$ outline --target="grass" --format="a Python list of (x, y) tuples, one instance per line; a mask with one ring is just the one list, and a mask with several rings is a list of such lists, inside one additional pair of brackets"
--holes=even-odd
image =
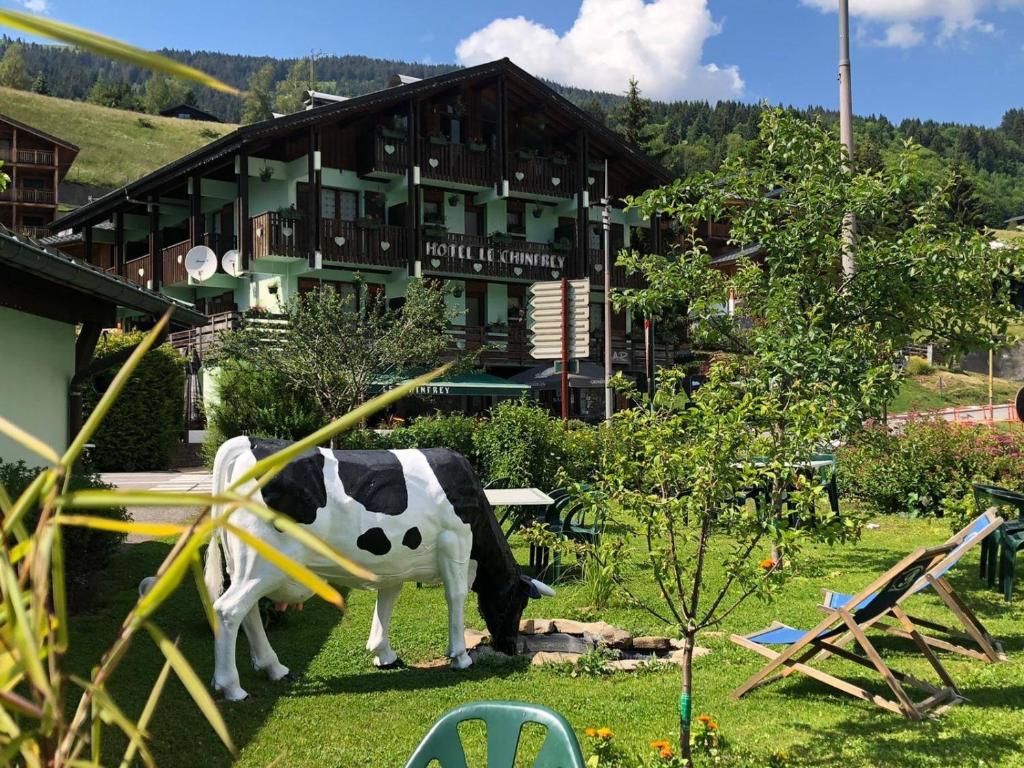
[[(931, 374), (906, 378), (899, 393), (889, 407), (889, 413), (927, 410), (968, 405), (984, 405), (988, 403), (988, 375), (973, 373), (954, 373), (943, 369)], [(994, 377), (993, 390), (995, 403), (1011, 402), (1022, 383)]]
[[(700, 642), (714, 653), (695, 662), (695, 713), (712, 713), (733, 750), (756, 756), (750, 766), (764, 766), (771, 752), (786, 750), (792, 766), (1021, 766), (1024, 741), (1020, 712), (1024, 702), (1024, 614), (1020, 597), (1009, 607), (976, 578), (977, 553), (952, 574), (953, 583), (994, 634), (1002, 638), (1011, 660), (994, 666), (947, 655), (942, 659), (970, 702), (953, 708), (936, 721), (914, 724), (797, 675), (734, 702), (728, 693), (760, 666), (760, 658), (729, 643), (727, 633), (752, 631), (779, 617), (797, 627), (810, 627), (821, 617), (816, 607), (823, 585), (853, 591), (919, 544), (944, 540), (950, 531), (944, 521), (885, 518), (856, 545), (812, 548), (791, 574), (775, 604), (749, 602)], [(240, 766), (344, 765), (391, 768), (402, 764), (439, 714), (460, 703), (480, 699), (516, 699), (546, 704), (565, 714), (579, 734), (588, 726), (610, 726), (624, 750), (647, 752), (650, 739), (675, 737), (679, 674), (673, 670), (572, 679), (564, 672), (529, 667), (520, 660), (482, 663), (461, 673), (443, 669), (376, 672), (364, 647), (373, 611), (373, 593), (356, 592), (343, 621), (322, 602), (311, 601), (302, 612), (289, 613), (286, 625), (271, 629), (270, 638), (282, 661), (300, 676), (296, 683), (270, 683), (249, 668), (245, 640), (239, 640), (239, 670), (251, 700), (221, 707), (240, 749)], [(119, 621), (135, 598), (138, 579), (151, 573), (168, 546), (151, 542), (127, 547), (111, 565), (101, 604), (72, 622), (72, 662), (83, 674), (115, 635)], [(167, 688), (152, 725), (154, 751), (160, 766), (227, 766), (231, 761), (176, 681)], [(438, 658), (445, 650), (447, 616), (441, 588), (406, 586), (392, 625), (392, 644), (408, 663)], [(156, 621), (172, 636), (180, 634), (182, 649), (205, 679), (212, 677), (212, 641), (194, 590), (185, 586), (162, 610)], [(139, 713), (163, 659), (155, 648), (140, 639), (120, 668), (109, 691), (130, 715)], [(555, 599), (531, 602), (527, 617), (586, 617), (582, 583), (561, 584)], [(640, 610), (617, 602), (599, 617), (639, 634), (663, 633), (666, 629)], [(892, 665), (932, 681), (929, 668), (900, 641), (880, 641)], [(882, 694), (884, 688), (847, 661), (835, 660), (831, 669), (858, 679)], [(945, 619), (937, 599), (924, 593), (914, 598), (914, 612)], [(121, 740), (113, 733), (106, 740), (107, 761), (119, 760)], [(474, 607), (467, 609), (469, 626), (483, 627)], [(473, 751), (479, 756), (481, 739), (475, 734)]]
[(183, 156), (234, 129), (234, 125), (168, 118), (108, 108), (89, 103), (56, 98), (7, 88), (0, 88), (0, 113), (80, 146), (80, 152), (70, 170), (66, 180), (106, 187), (120, 186)]

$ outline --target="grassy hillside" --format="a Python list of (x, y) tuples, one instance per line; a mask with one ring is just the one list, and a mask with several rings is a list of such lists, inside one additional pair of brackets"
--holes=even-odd
[(233, 125), (174, 119), (141, 114), (0, 87), (0, 113), (4, 114), (78, 145), (81, 150), (66, 180), (108, 187), (114, 187), (133, 180), (205, 144), (234, 129)]
[[(954, 373), (944, 370), (938, 370), (928, 375), (909, 377), (905, 380), (900, 392), (890, 405), (889, 412), (894, 413), (928, 410), (967, 405), (983, 405), (988, 403), (988, 381), (985, 375), (973, 373)], [(1012, 401), (1021, 383), (995, 377), (993, 384), (994, 402), (1003, 403)]]

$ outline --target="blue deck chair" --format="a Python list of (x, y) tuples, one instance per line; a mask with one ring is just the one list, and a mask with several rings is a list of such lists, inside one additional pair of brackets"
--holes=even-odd
[[(910, 615), (915, 625), (943, 634), (946, 638), (921, 633), (924, 641), (932, 647), (989, 662), (1006, 661), (1001, 644), (991, 636), (982, 623), (945, 578), (949, 570), (956, 566), (969, 550), (982, 542), (1003, 524), (1003, 520), (992, 507), (946, 541), (955, 548), (909, 590), (908, 597), (931, 587), (962, 625), (962, 630)], [(848, 606), (854, 595), (825, 590), (822, 608), (826, 610)], [(890, 613), (879, 615), (873, 624), (896, 636), (909, 637), (892, 617)], [(977, 649), (954, 643), (950, 639), (976, 643)]]
[[(931, 548), (918, 548), (852, 597), (849, 603), (856, 607), (852, 610), (845, 607), (830, 609), (827, 616), (815, 627), (807, 632), (778, 622), (763, 630), (745, 636), (731, 635), (733, 642), (768, 658), (771, 662), (733, 692), (731, 697), (738, 699), (760, 685), (796, 672), (805, 674), (838, 690), (913, 720), (923, 719), (930, 710), (955, 704), (962, 700), (953, 680), (900, 605), (920, 579), (930, 572), (956, 547), (952, 543)], [(935, 686), (890, 668), (865, 632), (878, 617), (888, 613), (892, 614), (930, 664), (941, 681), (941, 685)], [(823, 651), (876, 671), (888, 686), (896, 699), (888, 699), (809, 664)], [(847, 632), (865, 655), (859, 655), (833, 640)], [(905, 685), (923, 690), (928, 696), (917, 702), (911, 700)], [(772, 649), (772, 645), (788, 646), (782, 653)]]
[(465, 704), (446, 713), (437, 721), (409, 759), (405, 768), (426, 768), (436, 761), (443, 768), (467, 768), (466, 757), (458, 729), (460, 723), (480, 719), (486, 724), (487, 752), (487, 768), (511, 768), (515, 765), (522, 729), (526, 723), (536, 723), (545, 727), (548, 732), (536, 758), (532, 764), (532, 768), (585, 768), (585, 762), (577, 739), (571, 727), (560, 714), (543, 706), (516, 702), (484, 701)]

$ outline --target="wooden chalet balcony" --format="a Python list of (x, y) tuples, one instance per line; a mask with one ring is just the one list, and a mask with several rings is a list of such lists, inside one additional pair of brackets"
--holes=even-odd
[[(611, 283), (613, 288), (638, 288), (643, 286), (642, 278), (636, 274), (627, 276), (624, 268), (614, 266), (617, 254), (613, 251), (611, 260), (613, 265)], [(599, 288), (604, 285), (604, 251), (599, 249), (589, 249), (589, 276), (594, 287)]]
[(52, 234), (48, 227), (44, 226), (39, 226), (21, 225), (14, 228), (17, 233), (37, 240), (41, 238), (46, 237)]
[[(192, 239), (187, 239), (163, 248), (161, 252), (162, 264), (162, 284), (186, 284), (188, 280), (188, 275), (184, 265), (185, 255), (193, 246)], [(236, 247), (235, 238), (215, 233), (208, 233), (203, 236), (200, 244), (210, 247), (218, 257), (217, 273), (223, 274), (223, 270), (220, 264), (220, 259), (227, 250)], [(131, 273), (128, 278), (132, 279)]]
[(423, 177), (477, 185), (483, 187), (491, 187), (496, 179), (496, 154), (489, 148), (484, 145), (441, 142), (434, 138), (421, 139), (420, 154), (420, 172)]
[(408, 141), (405, 136), (393, 131), (378, 129), (375, 133), (367, 134), (359, 143), (359, 155), (362, 160), (359, 170), (360, 175), (372, 176), (375, 172), (394, 175), (403, 175), (407, 173), (410, 160)]
[(568, 254), (555, 250), (550, 244), (529, 242), (512, 238), (498, 240), (474, 235), (435, 232), (428, 228), (424, 232), (423, 270), (427, 272), (443, 272), (528, 280), (552, 280), (564, 270)]
[(249, 219), (252, 231), (253, 257), (257, 259), (273, 256), (282, 256), (296, 258), (303, 258), (307, 256), (307, 252), (299, 247), (298, 242), (303, 236), (303, 223), (300, 219), (288, 217), (276, 212), (265, 212)]
[(38, 204), (51, 205), (55, 204), (55, 192), (51, 189), (40, 189), (9, 186), (6, 190), (0, 193), (0, 200), (33, 204)]
[[(326, 219), (321, 222), (322, 230), (322, 252), (324, 260), (398, 268), (407, 266), (409, 255), (409, 231), (403, 226), (387, 225), (361, 226), (354, 222)], [(300, 237), (300, 242), (306, 238)]]
[(16, 158), (15, 162), (18, 164), (25, 164), (47, 166), (53, 166), (55, 162), (54, 152), (47, 150), (32, 150), (18, 149), (16, 153)]
[(577, 192), (576, 175), (574, 171), (575, 160), (565, 158), (534, 156), (521, 150), (509, 152), (508, 160), (510, 189), (517, 192), (562, 197), (571, 197)]
[(154, 278), (154, 260), (151, 254), (144, 255), (127, 261), (125, 265), (125, 276), (131, 282), (142, 287), (147, 287), (147, 284), (151, 285)]
[(452, 352), (456, 350), (474, 351), (486, 347), (480, 358), (484, 364), (531, 365), (535, 363), (529, 352), (527, 328), (523, 321), (511, 323), (503, 327), (466, 325), (450, 325), (447, 332), (453, 343)]

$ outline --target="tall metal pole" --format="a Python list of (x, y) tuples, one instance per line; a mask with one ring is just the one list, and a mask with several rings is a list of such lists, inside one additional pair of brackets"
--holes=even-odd
[(561, 413), (563, 421), (563, 428), (568, 430), (568, 423), (570, 415), (570, 398), (569, 377), (570, 355), (569, 341), (570, 321), (570, 303), (568, 279), (563, 276), (561, 280), (561, 359), (562, 367), (560, 381), (561, 407)]
[(604, 302), (603, 306), (604, 320), (604, 357), (605, 379), (605, 420), (611, 420), (614, 410), (614, 394), (609, 383), (613, 375), (612, 360), (612, 310), (610, 294), (611, 290), (611, 262), (610, 243), (611, 217), (608, 174), (608, 162), (606, 157), (604, 164), (604, 191), (602, 215), (604, 257), (603, 265), (604, 281)]
[[(840, 120), (840, 139), (847, 152), (849, 159), (848, 169), (852, 173), (854, 156), (851, 72), (849, 35), (849, 0), (839, 0), (839, 98)], [(854, 272), (855, 218), (853, 212), (844, 214), (843, 229), (843, 242), (842, 265), (844, 274), (848, 279)]]

